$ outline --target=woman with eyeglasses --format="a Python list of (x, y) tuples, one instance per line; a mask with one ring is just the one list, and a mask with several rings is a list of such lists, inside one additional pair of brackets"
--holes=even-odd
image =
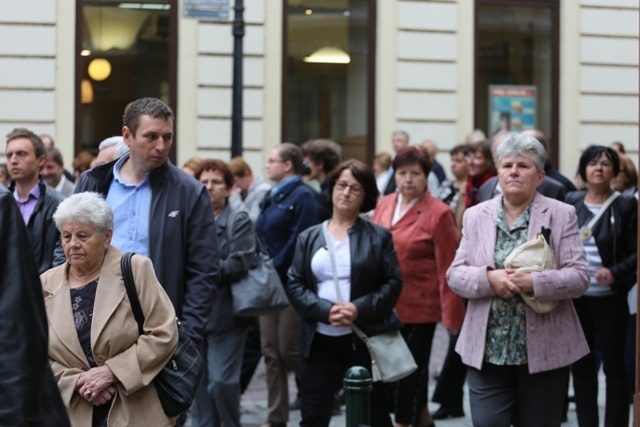
[[(301, 426), (328, 426), (331, 418), (335, 391), (340, 390), (346, 370), (355, 365), (366, 367), (371, 373), (371, 358), (365, 345), (352, 331), (351, 325), (356, 324), (369, 336), (401, 329), (401, 323), (393, 309), (400, 294), (402, 282), (393, 241), (389, 230), (361, 218), (360, 214), (374, 209), (379, 194), (372, 169), (360, 161), (348, 160), (338, 165), (329, 177), (329, 192), (333, 215), (326, 222), (327, 240), (321, 224), (310, 228), (299, 235), (286, 289), (291, 304), (302, 318), (300, 340)], [(376, 382), (371, 393), (371, 426), (392, 427), (385, 384)], [(335, 282), (331, 251), (335, 262)]]
[[(286, 142), (271, 149), (266, 166), (266, 177), (275, 184), (261, 204), (261, 210), (255, 225), (256, 233), (271, 257), (282, 282), (286, 286), (287, 273), (293, 258), (296, 239), (300, 233), (309, 227), (318, 223), (318, 206), (316, 193), (308, 186), (304, 184), (301, 178), (307, 171), (303, 161), (303, 151), (296, 145)], [(299, 357), (298, 340), (300, 332), (300, 317), (290, 306), (277, 313), (260, 316), (261, 347), (265, 362), (268, 393), (268, 420), (265, 427), (286, 427), (289, 417), (288, 373), (292, 371), (297, 375), (299, 370)]]
[(444, 274), (454, 258), (459, 240), (459, 236), (453, 213), (447, 205), (431, 195), (426, 182), (431, 166), (428, 154), (420, 147), (408, 147), (397, 154), (393, 162), (398, 192), (386, 196), (379, 203), (371, 220), (391, 230), (404, 283), (401, 295), (395, 308), (403, 324), (402, 333), (419, 367), (414, 373), (396, 383), (393, 402), (396, 426), (430, 426), (431, 420), (427, 409), (428, 387), (428, 365), (436, 324), (441, 321), (451, 335), (457, 335), (462, 325), (465, 313), (463, 300), (449, 288)]
[(637, 243), (637, 200), (632, 196), (621, 195), (611, 187), (612, 179), (620, 173), (620, 158), (612, 148), (601, 146), (589, 146), (581, 155), (579, 163), (579, 174), (587, 186), (586, 190), (568, 193), (565, 202), (575, 207), (580, 234), (589, 268), (589, 286), (585, 294), (573, 300), (590, 352), (572, 365), (572, 371), (578, 422), (581, 427), (598, 425), (598, 368), (595, 351), (597, 342), (601, 351), (602, 366), (606, 377), (606, 392), (605, 427), (628, 425), (629, 405), (628, 375), (624, 355), (628, 316), (627, 293), (636, 281)]

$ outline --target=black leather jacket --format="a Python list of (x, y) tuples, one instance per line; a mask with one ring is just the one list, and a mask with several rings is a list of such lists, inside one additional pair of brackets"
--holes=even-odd
[[(210, 200), (206, 188), (200, 183), (177, 168), (167, 160), (164, 164), (148, 173), (152, 195), (149, 217), (149, 258), (153, 261), (154, 269), (158, 279), (170, 298), (187, 334), (198, 343), (203, 339), (205, 326), (212, 308), (214, 292), (218, 284), (220, 267), (215, 222)], [(74, 192), (92, 191), (100, 193), (106, 197), (113, 179), (113, 168), (117, 160), (101, 165), (82, 174)], [(60, 265), (65, 259), (63, 253), (57, 249), (55, 264)]]
[(32, 427), (57, 426), (69, 426), (69, 421), (48, 361), (47, 352), (48, 340), (47, 333), (48, 329), (41, 284), (36, 268), (36, 264), (28, 243), (27, 231), (20, 213), (11, 193), (5, 187), (0, 187), (0, 239), (4, 244), (0, 246), (0, 337), (0, 426), (27, 426)]
[[(355, 323), (368, 335), (376, 335), (381, 333), (400, 329), (402, 325), (394, 310), (402, 288), (402, 279), (390, 230), (359, 218), (356, 223), (349, 231), (351, 262), (351, 301), (357, 308), (358, 316)], [(311, 259), (318, 250), (325, 245), (321, 223), (308, 229), (301, 233), (297, 241), (293, 262), (288, 273), (289, 278), (286, 289), (290, 302), (303, 319), (300, 338), (300, 351), (304, 357), (308, 358), (317, 322), (328, 323), (329, 312), (333, 302), (319, 298), (316, 280), (311, 269)]]
[[(53, 267), (54, 255), (54, 251), (60, 236), (59, 232), (52, 218), (60, 202), (64, 199), (63, 195), (54, 189), (48, 186), (40, 179), (38, 183), (40, 193), (40, 197), (29, 220), (27, 227), (35, 257), (38, 270), (40, 274)], [(15, 183), (11, 183), (9, 189), (12, 193), (15, 188)]]
[[(621, 195), (612, 203), (594, 226), (592, 231), (604, 267), (610, 270), (614, 278), (614, 289), (619, 293), (626, 294), (636, 281), (637, 243), (637, 201), (634, 197)], [(590, 220), (593, 215), (591, 211), (585, 206), (584, 201), (586, 190), (567, 193), (565, 202), (574, 206), (576, 210), (579, 228)]]

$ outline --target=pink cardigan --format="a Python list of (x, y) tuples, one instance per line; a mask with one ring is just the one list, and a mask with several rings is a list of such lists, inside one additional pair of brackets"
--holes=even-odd
[(434, 323), (441, 321), (446, 328), (460, 328), (464, 319), (465, 311), (463, 300), (450, 289), (445, 278), (446, 272), (454, 258), (459, 239), (459, 235), (451, 209), (446, 204), (431, 196), (428, 189), (395, 225), (391, 224), (398, 197), (397, 193), (391, 194), (380, 200), (375, 210), (372, 221), (391, 230), (403, 279), (403, 289), (395, 309), (403, 323)]
[[(556, 257), (558, 269), (532, 274), (535, 298), (542, 300), (559, 300), (557, 305), (549, 314), (537, 314), (527, 306), (526, 315), (528, 365), (530, 374), (567, 366), (587, 354), (589, 350), (571, 299), (579, 297), (587, 290), (589, 282), (588, 268), (583, 247), (578, 234), (577, 219), (574, 207), (537, 194), (534, 199), (531, 212), (528, 236), (530, 240), (544, 227), (552, 229), (550, 243)], [(480, 370), (483, 363), (486, 333), (492, 299), (495, 295), (488, 283), (487, 270), (495, 268), (494, 255), (497, 229), (495, 224), (502, 197), (497, 197), (466, 210), (463, 220), (463, 236), (454, 261), (447, 273), (448, 282), (452, 289), (461, 296), (469, 299), (465, 320), (456, 348), (464, 363)]]

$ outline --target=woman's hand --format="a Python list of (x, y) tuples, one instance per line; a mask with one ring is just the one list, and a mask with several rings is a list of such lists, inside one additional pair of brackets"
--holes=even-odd
[(116, 388), (114, 386), (110, 386), (100, 393), (92, 396), (90, 401), (96, 406), (100, 406), (105, 404), (110, 401), (116, 392)]
[(512, 282), (507, 271), (509, 270), (502, 269), (498, 270), (489, 270), (487, 273), (488, 280), (491, 288), (497, 296), (505, 299), (509, 299), (522, 292), (520, 288), (516, 284)]
[(106, 364), (101, 366), (93, 368), (81, 374), (76, 385), (76, 389), (81, 396), (86, 400), (95, 404), (104, 404), (108, 399), (104, 400), (105, 396), (106, 396), (104, 392), (111, 388), (113, 389), (113, 393), (110, 393), (112, 396), (115, 391), (111, 385), (117, 381), (117, 379)]
[(598, 270), (595, 275), (595, 278), (598, 283), (605, 286), (612, 286), (614, 283), (614, 278), (611, 272), (608, 268), (603, 267)]
[(356, 320), (357, 316), (357, 310), (354, 304), (349, 302), (342, 304), (334, 304), (331, 308), (329, 314), (329, 323), (331, 326), (342, 327), (350, 327), (352, 323)]
[(508, 279), (518, 287), (522, 293), (533, 294), (533, 283), (532, 278), (530, 272), (520, 272), (515, 269), (506, 269)]

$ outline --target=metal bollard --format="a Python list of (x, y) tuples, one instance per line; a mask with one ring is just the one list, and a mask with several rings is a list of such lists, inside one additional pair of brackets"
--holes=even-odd
[(347, 372), (343, 380), (343, 384), (346, 395), (346, 427), (362, 427), (370, 425), (370, 393), (372, 389), (372, 379), (367, 369), (360, 366), (353, 366)]

